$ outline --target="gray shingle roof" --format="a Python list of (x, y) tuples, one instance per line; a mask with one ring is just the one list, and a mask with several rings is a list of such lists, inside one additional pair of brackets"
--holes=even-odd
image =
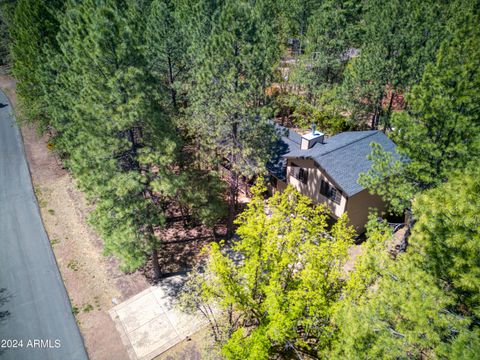
[(308, 158), (313, 159), (348, 197), (353, 196), (364, 189), (357, 181), (360, 173), (368, 171), (372, 163), (367, 158), (371, 151), (371, 142), (379, 143), (385, 150), (393, 153), (398, 157), (395, 144), (382, 132), (377, 130), (365, 131), (356, 131), (344, 132), (325, 139), (323, 143), (316, 143), (311, 149), (305, 150), (300, 149), (301, 136), (297, 134), (291, 136), (292, 130), (289, 130), (288, 136), (283, 136), (280, 142), (284, 144), (284, 150), (288, 149), (288, 152), (284, 151), (280, 156), (284, 161), (277, 161), (276, 173), (284, 174), (282, 180), (285, 179), (286, 158)]
[(272, 175), (283, 181), (287, 180), (286, 179), (286, 167), (287, 163), (286, 159), (284, 155), (296, 149), (300, 149), (301, 137), (299, 134), (290, 129), (288, 129), (277, 124), (275, 124), (275, 128), (280, 138), (279, 140), (275, 145), (273, 150), (274, 156), (267, 164), (267, 168)]

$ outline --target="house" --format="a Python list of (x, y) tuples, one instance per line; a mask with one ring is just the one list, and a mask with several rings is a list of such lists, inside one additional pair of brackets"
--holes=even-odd
[(333, 218), (337, 218), (346, 212), (352, 225), (356, 228), (358, 233), (362, 233), (368, 220), (369, 208), (376, 208), (381, 211), (385, 210), (385, 204), (379, 196), (372, 194), (358, 183), (359, 174), (368, 170), (372, 163), (366, 158), (371, 151), (371, 142), (379, 143), (386, 150), (396, 154), (396, 146), (383, 132), (375, 130), (369, 131), (352, 131), (340, 133), (331, 137), (327, 137), (313, 127), (307, 134), (301, 135), (292, 130), (276, 125), (281, 137), (275, 150), (276, 157), (270, 161), (267, 167), (271, 175), (273, 191), (281, 191), (289, 184), (293, 185), (299, 192), (308, 196), (317, 203), (326, 203), (330, 210)]

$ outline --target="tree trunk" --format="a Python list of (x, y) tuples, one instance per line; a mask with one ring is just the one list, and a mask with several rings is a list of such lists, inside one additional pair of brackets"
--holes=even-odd
[(234, 225), (234, 221), (236, 213), (237, 208), (238, 186), (238, 174), (232, 170), (232, 183), (230, 186), (229, 207), (228, 211), (227, 228), (227, 237), (230, 238), (233, 236)]
[(177, 105), (176, 92), (173, 86), (174, 79), (173, 72), (173, 68), (170, 56), (168, 56), (168, 60), (169, 78), (169, 82), (172, 101), (174, 109), (177, 109)]
[(392, 109), (393, 101), (395, 94), (395, 93), (392, 89), (388, 108), (387, 113), (388, 123), (387, 125), (387, 120), (386, 120), (384, 125), (383, 132), (385, 132), (388, 126), (389, 129), (390, 127), (390, 125), (389, 120), (391, 115)]
[(372, 118), (371, 127), (373, 130), (376, 129), (377, 120), (378, 116), (378, 111), (376, 108)]
[(177, 194), (176, 199), (178, 205), (182, 220), (183, 224), (185, 228), (188, 227), (189, 223), (188, 225), (187, 213), (185, 210), (184, 206), (182, 205), (178, 195)]
[(159, 263), (158, 256), (158, 251), (156, 247), (155, 246), (152, 250), (152, 262), (154, 274), (154, 280), (157, 281), (161, 278), (162, 275)]
[(185, 209), (181, 204), (179, 207), (179, 209), (181, 214), (184, 227), (187, 228), (187, 227), (192, 224), (189, 224)]
[[(233, 153), (231, 156), (231, 176), (230, 189), (229, 204), (227, 224), (227, 238), (231, 238), (233, 235), (234, 219), (236, 214), (237, 206), (238, 186), (239, 174), (236, 168), (238, 159), (237, 154)], [(233, 144), (237, 144), (238, 126), (237, 119), (238, 117), (236, 113), (234, 116), (234, 121), (232, 125), (232, 136)], [(237, 88), (237, 83), (238, 75), (235, 81), (235, 88)]]

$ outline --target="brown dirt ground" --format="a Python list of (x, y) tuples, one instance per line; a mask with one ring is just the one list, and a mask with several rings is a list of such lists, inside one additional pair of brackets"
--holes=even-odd
[[(50, 239), (62, 277), (67, 289), (90, 359), (95, 360), (114, 359), (129, 359), (114, 324), (107, 312), (113, 306), (112, 299), (124, 300), (148, 287), (148, 283), (142, 273), (124, 274), (118, 270), (118, 262), (111, 257), (102, 256), (102, 241), (86, 223), (86, 217), (90, 210), (82, 193), (77, 189), (73, 180), (63, 168), (55, 155), (47, 149), (47, 138), (39, 135), (32, 125), (23, 125), (21, 129), (28, 161), (33, 180), (34, 187), (39, 203), (44, 224)], [(10, 77), (0, 74), (0, 87), (6, 92), (14, 106), (17, 104), (15, 94), (15, 81)]]
[(187, 339), (179, 343), (164, 353), (154, 359), (155, 360), (218, 360), (222, 358), (215, 347), (214, 341), (209, 332), (208, 329), (204, 329), (197, 332)]

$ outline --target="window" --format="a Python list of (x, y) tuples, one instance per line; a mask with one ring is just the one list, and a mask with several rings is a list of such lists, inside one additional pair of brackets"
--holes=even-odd
[(291, 170), (290, 175), (299, 180), (305, 184), (307, 183), (308, 179), (308, 169), (302, 168), (297, 165), (293, 163), (291, 165)]
[(308, 170), (303, 168), (300, 168), (299, 171), (299, 180), (306, 184), (308, 180)]
[(320, 193), (327, 198), (338, 204), (340, 204), (342, 195), (342, 192), (329, 183), (323, 180), (321, 180), (321, 182)]

